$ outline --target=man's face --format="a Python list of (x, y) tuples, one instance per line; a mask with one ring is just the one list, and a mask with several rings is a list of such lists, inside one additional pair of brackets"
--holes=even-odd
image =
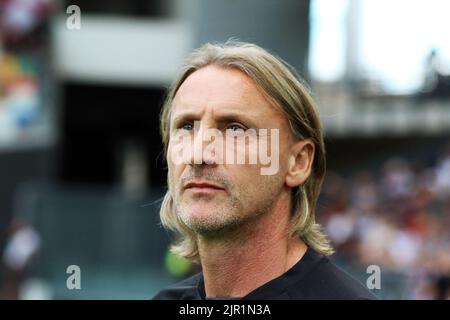
[[(251, 79), (239, 70), (212, 66), (207, 66), (191, 74), (180, 87), (171, 106), (170, 137), (168, 148), (169, 188), (173, 198), (176, 213), (187, 226), (199, 234), (208, 235), (217, 235), (221, 232), (235, 228), (254, 219), (270, 210), (279, 198), (282, 192), (286, 192), (285, 180), (289, 147), (293, 140), (286, 117), (276, 109)], [(268, 149), (279, 154), (279, 168), (274, 175), (261, 175), (261, 168), (265, 166), (259, 161), (255, 164), (242, 164), (213, 161), (202, 152), (212, 140), (205, 139), (204, 132), (213, 129), (224, 134), (222, 153), (226, 154), (233, 153), (237, 154), (245, 152), (234, 144), (225, 144), (226, 133), (244, 134), (249, 128), (258, 132), (256, 141), (246, 140), (246, 154), (258, 149), (256, 144), (263, 142), (268, 143)], [(172, 152), (180, 145), (180, 136), (191, 137), (192, 144), (183, 144), (183, 148), (192, 148), (188, 151), (201, 157), (200, 161), (194, 161), (195, 156), (185, 163), (180, 163), (176, 152)], [(279, 137), (276, 142), (278, 149), (274, 151), (271, 145), (271, 129), (278, 129)], [(260, 129), (268, 129), (266, 134), (261, 134)]]

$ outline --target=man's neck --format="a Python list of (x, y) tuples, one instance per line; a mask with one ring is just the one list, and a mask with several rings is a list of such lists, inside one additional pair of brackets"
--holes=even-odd
[(288, 215), (281, 216), (268, 213), (262, 216), (258, 217), (258, 221), (248, 224), (241, 229), (239, 233), (223, 239), (213, 239), (199, 238), (199, 249), (204, 278), (206, 297), (242, 297), (271, 280), (281, 276), (301, 259), (306, 251), (307, 247), (300, 239), (289, 239), (288, 235), (289, 229), (289, 220)]

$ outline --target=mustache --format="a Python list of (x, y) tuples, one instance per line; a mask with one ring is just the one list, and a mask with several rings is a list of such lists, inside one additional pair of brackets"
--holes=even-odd
[(227, 190), (232, 189), (233, 185), (226, 177), (219, 173), (207, 170), (201, 169), (192, 169), (185, 174), (181, 177), (180, 186), (186, 185), (188, 183), (194, 180), (199, 180), (207, 182), (218, 185), (223, 188)]

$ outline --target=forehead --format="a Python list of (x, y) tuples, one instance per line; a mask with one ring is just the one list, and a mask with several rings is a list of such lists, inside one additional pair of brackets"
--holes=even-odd
[(282, 117), (281, 113), (278, 109), (250, 77), (239, 70), (231, 68), (222, 68), (210, 65), (196, 71), (187, 78), (180, 87), (174, 99), (172, 106), (172, 116), (184, 112), (196, 112), (203, 113), (209, 111), (216, 113), (236, 111), (239, 111), (253, 117), (264, 117), (268, 118), (277, 116)]

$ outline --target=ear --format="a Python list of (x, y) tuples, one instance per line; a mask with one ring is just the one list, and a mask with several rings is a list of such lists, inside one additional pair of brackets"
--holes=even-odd
[(313, 161), (314, 161), (315, 147), (314, 143), (310, 139), (306, 139), (297, 142), (292, 146), (290, 155), (289, 156), (288, 168), (286, 178), (286, 183), (289, 187), (294, 188), (304, 183), (310, 175), (311, 173)]

